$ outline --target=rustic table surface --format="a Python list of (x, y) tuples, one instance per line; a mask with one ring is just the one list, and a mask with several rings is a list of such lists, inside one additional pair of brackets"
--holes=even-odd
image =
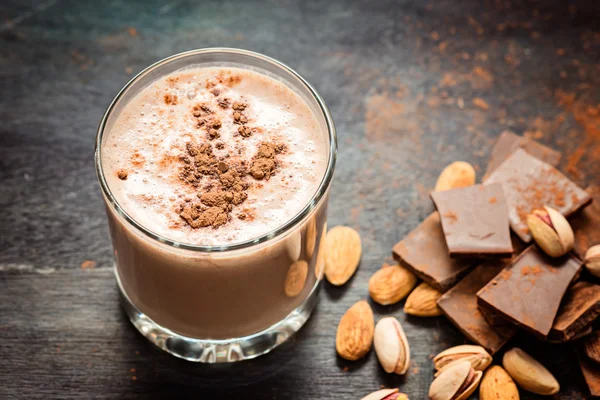
[[(0, 398), (49, 399), (133, 398), (356, 399), (382, 386), (398, 386), (413, 399), (425, 399), (432, 376), (432, 355), (449, 346), (464, 343), (465, 339), (445, 318), (419, 319), (404, 315), (401, 304), (385, 307), (374, 305), (375, 316), (394, 315), (403, 323), (411, 346), (413, 363), (406, 377), (386, 375), (372, 353), (358, 363), (339, 359), (334, 349), (335, 328), (344, 311), (358, 299), (367, 298), (368, 277), (391, 257), (391, 247), (433, 210), (428, 194), (443, 166), (458, 159), (472, 162), (482, 174), (494, 139), (505, 129), (524, 134), (564, 152), (561, 169), (580, 184), (600, 183), (600, 132), (599, 128), (600, 40), (598, 2), (481, 0), (353, 1), (152, 1), (4, 0), (0, 10)], [(113, 96), (138, 71), (161, 58), (185, 50), (215, 46), (240, 47), (271, 55), (296, 69), (322, 93), (334, 116), (339, 136), (339, 157), (329, 210), (329, 226), (348, 224), (362, 233), (364, 253), (356, 276), (342, 289), (324, 283), (319, 304), (312, 318), (294, 338), (266, 357), (233, 365), (209, 366), (178, 360), (155, 348), (132, 327), (119, 307), (104, 210), (93, 164), (93, 145), (97, 124)], [(542, 344), (523, 334), (512, 340), (543, 361), (559, 379), (562, 389), (555, 399), (581, 399), (588, 395), (571, 346)], [(521, 399), (537, 398), (523, 391)]]

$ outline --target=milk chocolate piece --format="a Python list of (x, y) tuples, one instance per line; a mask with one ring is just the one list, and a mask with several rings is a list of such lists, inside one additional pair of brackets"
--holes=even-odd
[(593, 199), (592, 204), (573, 215), (569, 221), (574, 231), (575, 241), (574, 251), (579, 257), (583, 259), (588, 248), (596, 244), (600, 244), (600, 186), (587, 187), (586, 191)]
[(511, 242), (508, 218), (508, 211), (501, 182), (488, 185), (478, 185), (439, 192), (432, 192), (431, 197), (439, 213), (446, 242), (451, 256), (477, 255), (492, 256), (512, 256), (513, 248)]
[(450, 258), (440, 220), (439, 214), (435, 212), (427, 217), (418, 227), (411, 232), (401, 241), (394, 246), (393, 251), (394, 256), (401, 264), (409, 269), (420, 278), (439, 291), (444, 292), (448, 290), (478, 262), (476, 259), (454, 259)]
[(550, 258), (535, 246), (531, 246), (515, 259), (514, 263), (502, 271), (477, 293), (478, 304), (481, 308), (490, 310), (499, 314), (504, 318), (536, 335), (541, 338), (546, 339), (552, 327), (562, 300), (571, 282), (577, 277), (582, 265), (581, 261), (570, 254), (560, 258)]
[(561, 157), (559, 152), (529, 138), (520, 136), (508, 131), (504, 131), (498, 138), (491, 152), (486, 171), (483, 180), (484, 182), (491, 173), (507, 158), (519, 148), (523, 149), (535, 157), (555, 167), (559, 164)]
[(600, 395), (600, 366), (590, 359), (585, 355), (582, 349), (579, 354), (579, 362), (581, 370), (591, 395), (595, 397)]
[(495, 353), (516, 333), (516, 328), (513, 324), (497, 328), (490, 325), (486, 320), (478, 308), (476, 293), (503, 269), (509, 262), (498, 260), (491, 260), (477, 267), (439, 299), (437, 304), (452, 323), (470, 340), (482, 346), (491, 354)]
[(589, 359), (595, 362), (600, 365), (600, 332), (595, 332), (589, 336), (583, 341), (585, 354)]
[(589, 282), (579, 281), (569, 288), (563, 300), (558, 313), (554, 321), (553, 326), (548, 337), (549, 341), (568, 341), (577, 335), (586, 327), (600, 315), (600, 286)]
[(534, 210), (547, 206), (552, 207), (564, 215), (568, 216), (586, 205), (591, 201), (591, 196), (585, 191), (567, 178), (551, 165), (536, 158), (521, 149), (518, 149), (501, 164), (486, 180), (487, 184), (499, 182), (503, 183), (504, 193), (508, 205), (510, 225), (513, 230), (524, 242), (530, 242), (531, 236), (525, 218)]

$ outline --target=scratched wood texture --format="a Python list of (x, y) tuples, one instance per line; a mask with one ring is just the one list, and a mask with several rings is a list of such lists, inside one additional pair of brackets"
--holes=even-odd
[[(5, 0), (0, 5), (0, 338), (0, 399), (167, 398), (324, 399), (359, 398), (382, 385), (399, 387), (413, 399), (425, 399), (432, 376), (431, 355), (451, 345), (464, 343), (464, 338), (445, 318), (419, 319), (405, 316), (400, 305), (373, 308), (377, 317), (394, 314), (403, 324), (411, 345), (413, 364), (406, 377), (389, 376), (381, 370), (373, 353), (357, 363), (337, 358), (334, 348), (335, 327), (343, 312), (358, 299), (367, 298), (367, 279), (391, 254), (391, 247), (434, 209), (427, 195), (444, 165), (459, 159), (473, 163), (482, 172), (494, 140), (504, 129), (527, 135), (564, 152), (560, 168), (580, 184), (600, 183), (599, 86), (599, 2), (439, 0), (324, 1), (147, 1)], [(294, 67), (318, 88), (332, 111), (339, 134), (339, 160), (331, 194), (328, 225), (347, 224), (360, 230), (365, 253), (356, 276), (342, 289), (325, 284), (315, 314), (294, 339), (264, 358), (227, 366), (198, 365), (175, 359), (152, 347), (127, 321), (118, 304), (116, 287), (111, 271), (111, 250), (100, 192), (96, 182), (92, 159), (95, 130), (107, 104), (128, 79), (150, 63), (179, 51), (212, 46), (240, 47), (268, 54)], [(520, 345), (544, 362), (561, 382), (562, 392), (553, 398), (568, 400), (588, 397), (571, 345), (545, 345), (526, 335), (518, 335), (508, 345)], [(95, 261), (96, 268), (81, 270), (82, 262)], [(538, 398), (522, 391), (522, 399)]]

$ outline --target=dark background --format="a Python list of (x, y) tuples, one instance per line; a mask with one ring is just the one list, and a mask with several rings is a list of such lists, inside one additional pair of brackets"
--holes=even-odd
[[(459, 159), (475, 164), (481, 177), (494, 139), (505, 129), (529, 136), (564, 152), (561, 169), (580, 184), (600, 183), (600, 63), (599, 3), (595, 1), (483, 1), (477, 0), (347, 1), (91, 1), (59, 0), (23, 2), (2, 0), (0, 10), (0, 398), (135, 398), (358, 399), (383, 385), (400, 387), (412, 400), (425, 398), (432, 378), (431, 356), (444, 348), (465, 342), (463, 337), (445, 318), (419, 319), (405, 316), (401, 304), (385, 307), (374, 305), (375, 316), (394, 315), (403, 323), (411, 346), (413, 363), (406, 377), (386, 375), (372, 353), (357, 363), (337, 358), (334, 347), (336, 325), (344, 311), (358, 299), (366, 298), (368, 277), (391, 255), (391, 247), (433, 210), (428, 194), (444, 165)], [(94, 132), (105, 109), (120, 88), (143, 67), (179, 51), (212, 46), (239, 47), (267, 54), (295, 68), (321, 92), (332, 112), (339, 135), (339, 158), (329, 206), (329, 225), (346, 224), (358, 229), (363, 239), (363, 260), (355, 277), (342, 289), (325, 283), (316, 313), (295, 338), (264, 358), (229, 366), (196, 365), (174, 358), (152, 347), (128, 322), (118, 303), (105, 216), (93, 164)], [(545, 345), (523, 334), (512, 341), (542, 360), (559, 379), (563, 390), (554, 399), (581, 399), (587, 392), (570, 345)], [(86, 260), (95, 262), (95, 269), (81, 269)], [(537, 398), (522, 392), (522, 399)]]

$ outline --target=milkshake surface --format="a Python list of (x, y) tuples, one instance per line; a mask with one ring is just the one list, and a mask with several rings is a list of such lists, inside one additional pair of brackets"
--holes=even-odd
[(319, 187), (327, 167), (329, 146), (318, 120), (304, 99), (282, 82), (259, 72), (233, 67), (188, 67), (160, 78), (139, 92), (126, 104), (106, 135), (102, 150), (103, 169), (109, 188), (119, 204), (138, 223), (154, 233), (176, 242), (205, 246), (233, 244), (257, 238), (280, 227), (300, 212), (309, 202)]

